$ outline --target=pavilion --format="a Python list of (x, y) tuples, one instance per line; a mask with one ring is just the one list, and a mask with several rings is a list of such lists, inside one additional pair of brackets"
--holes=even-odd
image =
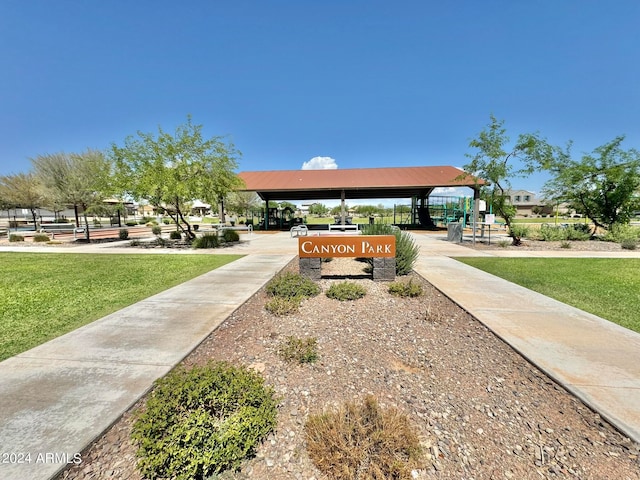
[(241, 191), (255, 191), (268, 206), (268, 201), (297, 200), (313, 200), (340, 199), (342, 204), (342, 224), (344, 224), (345, 212), (345, 199), (390, 198), (412, 198), (415, 204), (419, 223), (425, 227), (432, 227), (433, 223), (429, 217), (428, 198), (436, 187), (470, 187), (474, 192), (474, 198), (479, 198), (479, 189), (485, 182), (453, 166), (416, 166), (409, 167), (303, 170), (246, 171), (238, 174), (245, 184)]

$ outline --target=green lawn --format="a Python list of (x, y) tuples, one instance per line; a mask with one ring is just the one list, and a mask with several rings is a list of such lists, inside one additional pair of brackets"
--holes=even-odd
[(478, 258), (464, 257), (457, 260), (568, 304), (594, 314), (640, 333), (640, 259), (610, 259), (588, 258), (571, 259), (555, 258)]
[(10, 357), (93, 321), (117, 310), (235, 260), (242, 255), (146, 255), (142, 254), (120, 255), (45, 254), (31, 253), (0, 253), (0, 360)]

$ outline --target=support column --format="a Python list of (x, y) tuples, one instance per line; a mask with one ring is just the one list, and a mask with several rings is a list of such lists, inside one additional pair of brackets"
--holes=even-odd
[(373, 267), (372, 276), (374, 281), (394, 281), (396, 274), (396, 261), (395, 257), (373, 257)]
[(321, 258), (314, 258), (301, 257), (299, 260), (299, 273), (303, 276), (315, 281), (319, 281), (321, 278)]
[(345, 192), (344, 190), (345, 189), (341, 190), (341, 224), (344, 228), (345, 222)]

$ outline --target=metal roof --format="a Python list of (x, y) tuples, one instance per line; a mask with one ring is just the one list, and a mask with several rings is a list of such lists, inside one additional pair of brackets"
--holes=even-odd
[(465, 172), (455, 167), (449, 166), (419, 166), (413, 167), (370, 168), (348, 169), (304, 170), (252, 171), (238, 173), (245, 184), (244, 191), (255, 191), (264, 200), (305, 200), (340, 199), (343, 190), (346, 198), (354, 199), (375, 198), (394, 198), (427, 197), (435, 187), (459, 187), (464, 186), (472, 188), (485, 182), (470, 175), (462, 179), (458, 178)]

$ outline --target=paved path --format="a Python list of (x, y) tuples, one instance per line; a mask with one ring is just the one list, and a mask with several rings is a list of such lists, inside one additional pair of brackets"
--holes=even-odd
[[(0, 363), (0, 455), (15, 453), (17, 457), (0, 457), (0, 478), (4, 480), (49, 479), (61, 469), (114, 422), (151, 387), (154, 380), (163, 376), (189, 353), (237, 308), (249, 298), (292, 259), (294, 255), (252, 254), (133, 305), (19, 355)], [(20, 460), (31, 463), (12, 463)]]
[[(31, 463), (16, 464), (0, 463), (0, 480), (47, 479), (52, 477), (107, 428), (148, 390), (154, 380), (164, 375), (194, 348), (229, 315), (297, 254), (297, 240), (286, 233), (243, 235), (241, 244), (220, 250), (220, 253), (244, 253), (246, 257), (117, 312), (82, 328), (0, 363), (0, 453), (24, 455), (6, 460), (24, 460), (27, 452)], [(510, 250), (478, 251), (444, 241), (442, 235), (414, 234), (421, 249), (416, 271), (477, 318), (520, 353), (633, 439), (640, 443), (640, 336), (601, 319), (455, 261), (450, 256), (513, 256)], [(132, 253), (116, 244), (94, 244), (68, 248), (0, 246), (0, 251), (33, 251), (80, 253)], [(580, 252), (518, 252), (518, 256), (603, 256)], [(639, 257), (640, 252), (619, 252), (618, 257)], [(168, 253), (163, 250), (141, 250), (142, 254)], [(180, 254), (212, 254), (208, 252), (181, 251)]]
[[(532, 363), (575, 395), (633, 440), (640, 443), (640, 335), (610, 322), (454, 260), (448, 256), (507, 256), (507, 251), (477, 251), (446, 242), (437, 236), (419, 234), (415, 237), (422, 251), (414, 270), (485, 325)], [(637, 252), (620, 252), (617, 257), (637, 257)], [(560, 256), (553, 252), (534, 252), (541, 256)], [(589, 252), (571, 252), (576, 256), (590, 256)]]

